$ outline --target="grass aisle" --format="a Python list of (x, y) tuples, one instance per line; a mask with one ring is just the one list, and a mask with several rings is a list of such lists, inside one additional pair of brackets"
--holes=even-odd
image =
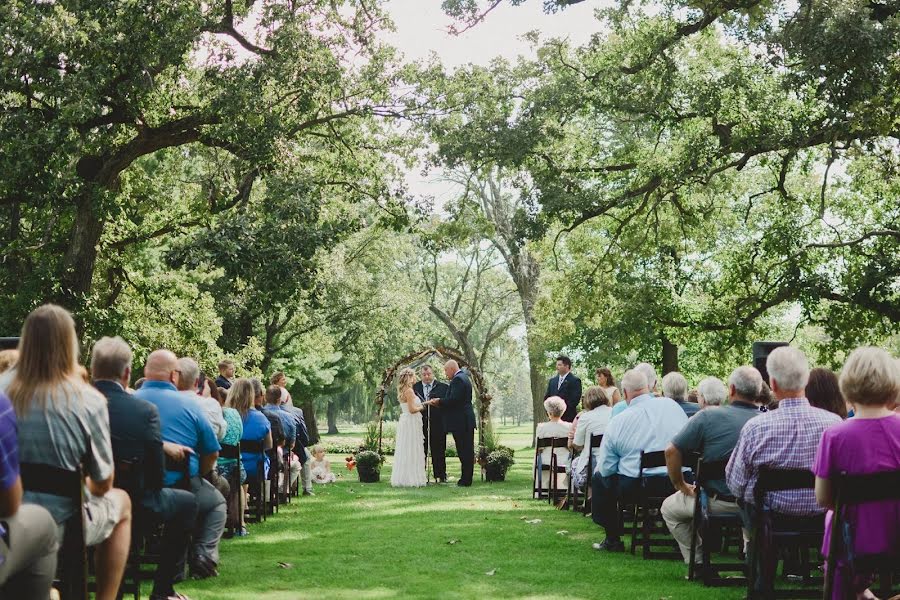
[[(549, 508), (546, 503), (529, 500), (531, 451), (521, 450), (506, 483), (477, 483), (469, 489), (448, 485), (415, 490), (394, 490), (389, 486), (390, 462), (383, 468), (381, 484), (360, 484), (344, 470), (342, 457), (331, 457), (335, 471), (345, 475), (337, 484), (317, 487), (315, 497), (296, 500), (264, 524), (252, 526), (250, 537), (222, 541), (220, 577), (212, 581), (182, 583), (178, 590), (196, 599), (280, 600), (298, 598), (483, 598), (736, 599), (744, 596), (741, 590), (708, 589), (683, 580), (686, 570), (680, 562), (646, 561), (627, 555), (602, 556), (589, 546), (602, 538), (601, 530), (586, 517)], [(502, 440), (519, 448), (528, 443), (528, 433)], [(458, 474), (458, 461), (448, 459), (451, 477)], [(278, 562), (291, 564), (289, 568), (279, 567)]]

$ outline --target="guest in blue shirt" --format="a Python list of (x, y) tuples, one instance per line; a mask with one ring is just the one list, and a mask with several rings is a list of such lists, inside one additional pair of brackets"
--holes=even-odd
[[(592, 482), (592, 515), (594, 522), (605, 528), (607, 536), (603, 543), (594, 544), (594, 549), (619, 552), (625, 549), (621, 540), (620, 505), (633, 502), (640, 487), (639, 473), (641, 452), (662, 451), (687, 422), (688, 418), (680, 406), (670, 399), (656, 396), (649, 390), (647, 376), (636, 368), (625, 373), (622, 380), (622, 388), (630, 408), (609, 422), (600, 447), (600, 460)], [(667, 476), (665, 467), (644, 470), (647, 481), (647, 489), (652, 495), (667, 496), (674, 492)]]
[[(272, 449), (272, 435), (269, 419), (254, 407), (254, 388), (252, 382), (244, 377), (235, 381), (229, 391), (227, 403), (241, 415), (243, 426), (242, 442), (246, 441), (261, 442), (264, 450)], [(241, 456), (247, 475), (248, 481), (256, 481), (258, 465), (261, 457), (259, 453), (242, 452)], [(268, 479), (268, 472), (270, 464), (268, 454), (262, 454), (264, 478)]]
[(181, 472), (176, 470), (166, 470), (164, 485), (171, 486), (178, 484), (186, 486), (195, 494), (198, 504), (198, 516), (191, 549), (190, 564), (192, 576), (202, 578), (217, 576), (219, 554), (218, 545), (225, 527), (226, 515), (225, 499), (218, 490), (203, 477), (215, 467), (220, 447), (215, 435), (200, 406), (179, 392), (175, 384), (179, 376), (177, 358), (174, 353), (167, 350), (158, 350), (151, 353), (144, 368), (145, 383), (134, 395), (155, 405), (158, 410), (163, 441), (181, 445), (191, 449), (188, 454), (190, 481), (184, 483)]
[[(272, 385), (266, 390), (265, 397), (266, 403), (263, 407), (263, 411), (278, 416), (282, 423), (285, 434), (285, 442), (281, 457), (285, 460), (289, 459), (291, 451), (294, 447), (296, 442), (298, 430), (298, 422), (295, 416), (286, 410), (281, 403), (281, 388), (276, 385)], [(301, 470), (301, 463), (298, 459), (290, 463), (290, 479), (288, 487), (292, 488), (299, 478)]]

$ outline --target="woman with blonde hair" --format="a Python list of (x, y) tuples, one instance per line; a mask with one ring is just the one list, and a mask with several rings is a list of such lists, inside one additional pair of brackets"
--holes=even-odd
[(391, 477), (391, 487), (423, 487), (426, 483), (426, 471), (422, 416), (423, 406), (412, 390), (416, 380), (416, 372), (408, 367), (402, 370), (398, 377), (398, 398), (402, 410), (398, 423), (395, 444), (394, 462)]
[[(822, 553), (828, 555), (831, 550), (832, 523), (834, 503), (833, 485), (836, 478), (843, 475), (866, 475), (900, 470), (900, 417), (890, 409), (900, 393), (900, 375), (896, 363), (886, 351), (872, 347), (860, 347), (850, 354), (839, 376), (840, 392), (856, 408), (855, 417), (830, 427), (823, 432), (814, 465), (816, 501), (828, 510)], [(872, 580), (871, 573), (853, 572), (851, 556), (868, 555), (897, 555), (900, 551), (900, 500), (889, 499), (844, 507), (842, 521), (848, 528), (837, 534), (842, 542), (836, 556), (831, 557), (836, 565), (832, 599), (854, 598), (871, 599), (875, 596), (867, 589)]]
[(9, 396), (18, 418), (19, 438), (19, 458), (22, 463), (37, 463), (68, 471), (84, 470), (88, 492), (83, 508), (66, 498), (25, 490), (25, 502), (41, 505), (49, 511), (58, 526), (61, 541), (65, 523), (72, 515), (84, 510), (86, 518), (85, 538), (88, 546), (97, 546), (97, 599), (111, 599), (116, 597), (129, 551), (131, 528), (131, 502), (126, 492), (113, 488), (114, 467), (106, 400), (98, 391), (84, 381), (78, 359), (78, 344), (74, 321), (66, 309), (48, 303), (36, 309), (24, 321), (19, 347), (19, 356), (15, 365), (0, 377), (0, 390)]

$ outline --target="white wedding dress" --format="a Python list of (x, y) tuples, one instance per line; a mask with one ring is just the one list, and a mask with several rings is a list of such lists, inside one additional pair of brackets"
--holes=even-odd
[[(391, 487), (421, 487), (426, 485), (426, 468), (423, 431), (422, 412), (410, 413), (406, 402), (401, 401), (401, 411), (396, 432), (394, 461), (391, 477)], [(421, 402), (417, 398), (415, 402), (417, 406), (421, 406)]]

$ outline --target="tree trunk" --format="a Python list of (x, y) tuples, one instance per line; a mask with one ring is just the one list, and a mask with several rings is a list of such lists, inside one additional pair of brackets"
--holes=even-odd
[(301, 407), (304, 413), (304, 416), (311, 444), (315, 444), (319, 442), (319, 436), (316, 418), (314, 403), (312, 399), (308, 399), (301, 402)]
[(76, 211), (69, 245), (63, 258), (62, 281), (62, 288), (59, 301), (75, 313), (81, 308), (85, 298), (90, 293), (97, 257), (97, 247), (106, 222), (97, 215), (95, 204), (95, 197), (98, 192), (94, 191), (93, 186), (89, 186), (76, 201)]
[(665, 334), (662, 334), (661, 338), (662, 342), (662, 374), (665, 375), (671, 372), (679, 370), (678, 358), (679, 360), (679, 349), (677, 345), (671, 342)]
[(332, 400), (328, 402), (326, 415), (327, 421), (328, 434), (339, 434), (336, 423), (337, 411), (337, 406), (336, 402)]

